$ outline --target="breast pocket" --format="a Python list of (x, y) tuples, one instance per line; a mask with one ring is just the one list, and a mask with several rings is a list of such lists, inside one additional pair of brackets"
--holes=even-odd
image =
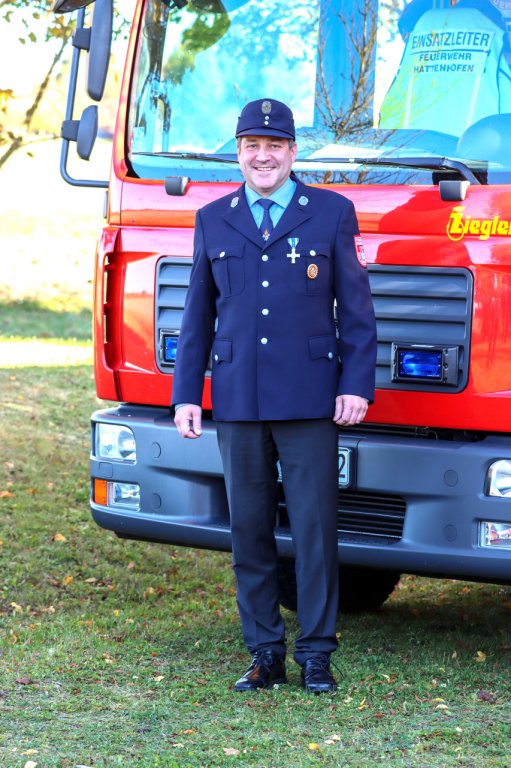
[(302, 246), (295, 250), (300, 251), (300, 257), (293, 260), (290, 255), (288, 267), (289, 283), (293, 291), (306, 295), (318, 295), (329, 289), (332, 283), (332, 258), (329, 245), (323, 244), (317, 244), (313, 246)]
[(211, 261), (212, 275), (220, 295), (224, 297), (229, 297), (240, 293), (244, 290), (245, 284), (245, 269), (244, 248), (240, 247), (235, 250), (225, 248), (217, 247), (209, 250), (208, 257)]

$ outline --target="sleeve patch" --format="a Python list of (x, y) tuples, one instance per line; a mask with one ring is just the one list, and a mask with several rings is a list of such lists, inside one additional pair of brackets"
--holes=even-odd
[(357, 257), (360, 264), (365, 268), (367, 264), (362, 238), (359, 234), (354, 236), (354, 241)]

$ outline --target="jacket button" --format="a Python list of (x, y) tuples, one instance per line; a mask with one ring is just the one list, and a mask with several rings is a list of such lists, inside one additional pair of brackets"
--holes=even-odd
[(268, 255), (265, 254), (261, 256), (262, 260), (263, 261), (267, 262), (269, 258)]
[(328, 353), (328, 358), (331, 359), (333, 358), (333, 353), (331, 352)]
[(269, 281), (265, 280), (262, 283), (262, 287), (268, 287), (269, 285)]
[(262, 337), (264, 338), (261, 338), (261, 344), (265, 345), (266, 344), (268, 343), (268, 339), (266, 337)]
[(215, 354), (214, 356), (214, 360), (217, 361), (219, 360), (219, 358), (218, 354)]
[(266, 316), (267, 315), (269, 314), (269, 309), (265, 308), (263, 309), (262, 310), (262, 314)]

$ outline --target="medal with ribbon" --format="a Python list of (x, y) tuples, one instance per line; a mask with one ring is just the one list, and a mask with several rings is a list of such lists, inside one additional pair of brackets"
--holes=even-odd
[(300, 254), (296, 252), (296, 248), (300, 239), (296, 237), (294, 238), (288, 238), (288, 242), (291, 247), (291, 252), (287, 254), (287, 258), (291, 259), (294, 266), (296, 259), (300, 258)]

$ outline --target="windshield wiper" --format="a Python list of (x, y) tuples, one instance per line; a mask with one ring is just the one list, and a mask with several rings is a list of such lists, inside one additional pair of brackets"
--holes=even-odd
[(219, 162), (231, 164), (238, 164), (238, 160), (236, 154), (213, 154), (186, 152), (153, 152), (143, 151), (141, 152), (133, 152), (133, 155), (152, 156), (163, 157), (172, 159), (187, 160), (194, 160), (208, 162)]
[(482, 184), (476, 176), (464, 162), (444, 157), (433, 158), (429, 157), (402, 157), (394, 158), (389, 156), (371, 157), (359, 157), (348, 156), (344, 157), (327, 157), (307, 158), (299, 159), (298, 162), (313, 163), (347, 164), (360, 165), (377, 165), (389, 167), (395, 167), (418, 168), (430, 170), (449, 170), (456, 171), (472, 184), (478, 185)]
[[(432, 170), (449, 170), (458, 172), (461, 176), (472, 184), (478, 185), (482, 184), (466, 164), (461, 161), (445, 157), (426, 157), (418, 156), (402, 157), (380, 156), (376, 157), (356, 156), (338, 156), (336, 157), (317, 157), (297, 158), (296, 164), (304, 163), (311, 164), (320, 163), (394, 167), (413, 168)], [(155, 156), (181, 160), (193, 160), (205, 162), (217, 162), (238, 165), (238, 160), (236, 154), (215, 154), (184, 152), (144, 152), (133, 153), (137, 155)]]

